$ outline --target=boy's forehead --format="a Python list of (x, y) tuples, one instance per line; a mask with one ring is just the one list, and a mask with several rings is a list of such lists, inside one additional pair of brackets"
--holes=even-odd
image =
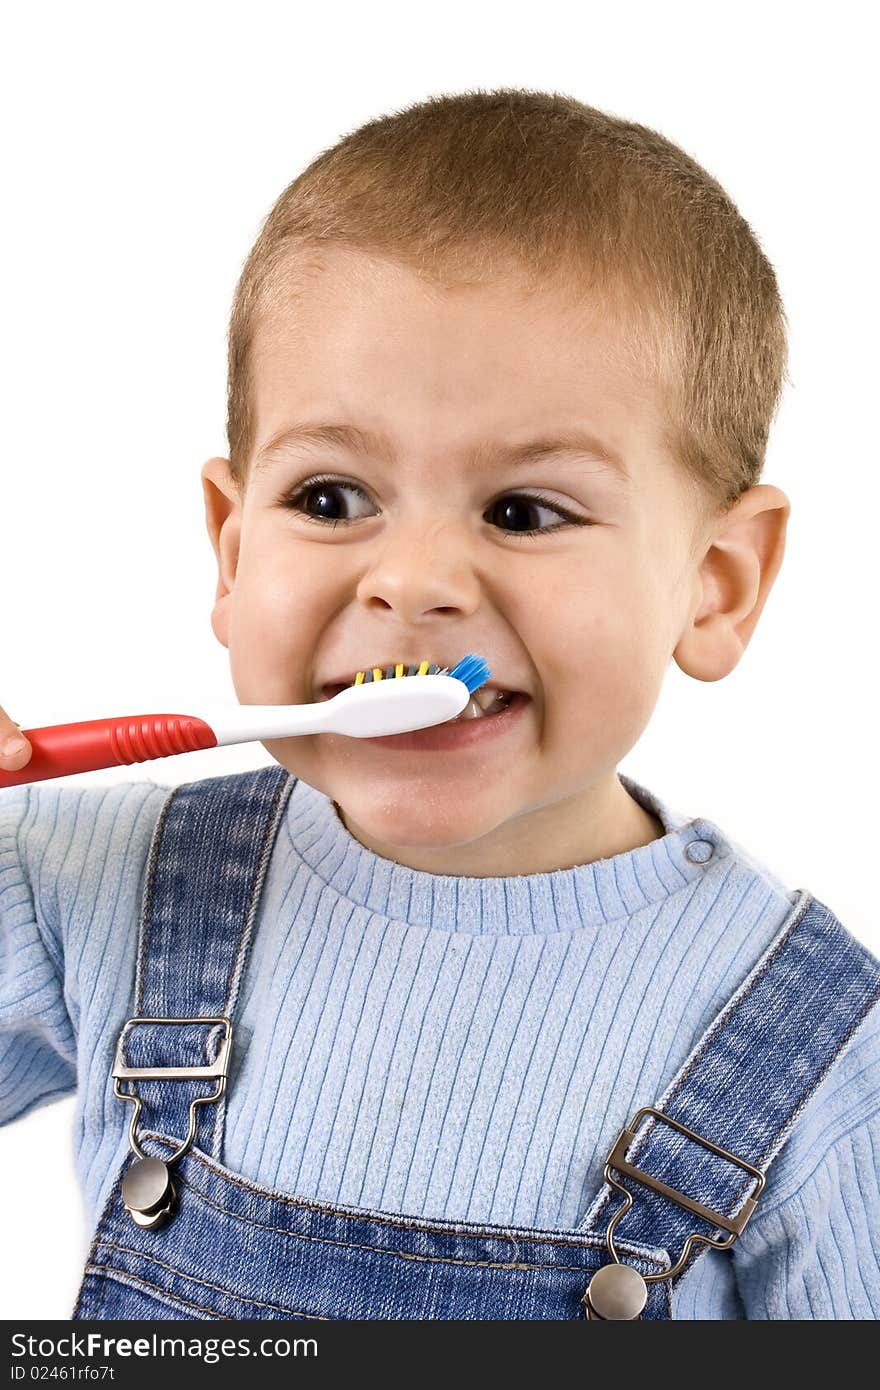
[(295, 277), (258, 328), (252, 360), (257, 454), (274, 444), (282, 433), (301, 426), (338, 424), (420, 447), (425, 436), (470, 450), (495, 441), (500, 447), (521, 448), (540, 440), (575, 435), (590, 437), (596, 453), (618, 463), (624, 477), (627, 457), (658, 438), (657, 392), (638, 364), (624, 326), (605, 304), (566, 293), (556, 284), (536, 287), (511, 274), (485, 283), (441, 287), (399, 264), (361, 253), (347, 254), (310, 265)]
[[(405, 350), (427, 360), (432, 352), (441, 359), (452, 345), (467, 346), (469, 360), (481, 366), (516, 355), (522, 367), (547, 365), (542, 350), (560, 364), (601, 365), (639, 376), (638, 337), (647, 337), (644, 317), (637, 326), (624, 294), (596, 290), (560, 272), (558, 278), (540, 277), (513, 264), (487, 278), (443, 282), (420, 273), (398, 260), (352, 249), (328, 248), (306, 262), (293, 261), (257, 323), (256, 344), (262, 355), (285, 351), (295, 354), (328, 344), (351, 351), (362, 345), (373, 355), (385, 345), (405, 342)], [(519, 356), (524, 341), (533, 351)]]

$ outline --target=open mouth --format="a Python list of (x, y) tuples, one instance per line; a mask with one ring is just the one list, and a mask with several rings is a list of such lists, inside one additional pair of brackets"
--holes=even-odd
[[(509, 707), (516, 697), (523, 699), (529, 698), (519, 692), (502, 690), (494, 686), (484, 685), (474, 692), (464, 709), (453, 719), (445, 722), (453, 723), (469, 719), (481, 719), (497, 715)], [(322, 686), (320, 700), (330, 699), (351, 686), (353, 682), (347, 683), (332, 683)]]

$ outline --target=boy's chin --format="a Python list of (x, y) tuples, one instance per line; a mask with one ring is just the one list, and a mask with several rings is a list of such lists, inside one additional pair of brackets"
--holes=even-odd
[(332, 767), (302, 757), (302, 747), (296, 762), (280, 756), (285, 751), (282, 741), (263, 745), (290, 771), (330, 800), (341, 823), (361, 844), (394, 859), (394, 848), (426, 851), (469, 845), (498, 831), (519, 809), (518, 791), (527, 795), (525, 788), (488, 784), (483, 778), (469, 784), (469, 795), (453, 780), (446, 784), (429, 770), (417, 777), (375, 779), (362, 775), (352, 755), (344, 750), (335, 757)]
[(393, 848), (427, 850), (466, 845), (496, 829), (499, 821), (475, 807), (462, 807), (460, 800), (452, 796), (442, 797), (434, 788), (430, 796), (405, 802), (389, 802), (369, 793), (361, 795), (330, 794), (337, 816), (348, 831), (362, 844), (393, 855)]

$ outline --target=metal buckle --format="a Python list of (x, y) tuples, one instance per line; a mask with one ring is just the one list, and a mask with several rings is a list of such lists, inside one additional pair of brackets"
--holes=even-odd
[[(190, 1104), (187, 1137), (172, 1156), (164, 1161), (169, 1165), (185, 1154), (195, 1138), (196, 1106), (213, 1102), (221, 1098), (225, 1091), (232, 1036), (232, 1024), (229, 1018), (222, 1016), (194, 1018), (168, 1018), (140, 1017), (127, 1020), (117, 1042), (114, 1064), (111, 1074), (114, 1080), (114, 1093), (117, 1098), (133, 1102), (135, 1107), (130, 1124), (129, 1137), (131, 1147), (139, 1159), (147, 1159), (137, 1140), (136, 1128), (142, 1105), (140, 1096), (120, 1090), (119, 1081), (127, 1079), (186, 1080), (216, 1080), (217, 1086), (212, 1095), (194, 1098)], [(165, 1066), (152, 1068), (132, 1067), (125, 1065), (122, 1055), (122, 1045), (127, 1029), (137, 1024), (185, 1024), (224, 1025), (224, 1035), (218, 1055), (214, 1062), (200, 1066), (180, 1067)]]
[[(727, 1239), (715, 1238), (698, 1233), (688, 1235), (680, 1258), (671, 1270), (645, 1276), (646, 1282), (672, 1278), (684, 1268), (692, 1245), (698, 1240), (718, 1249), (728, 1249), (743, 1231), (755, 1208), (766, 1181), (765, 1174), (751, 1164), (708, 1140), (672, 1117), (652, 1107), (643, 1107), (620, 1133), (605, 1164), (604, 1175), (607, 1181), (626, 1197), (626, 1202), (611, 1219), (606, 1236), (609, 1251), (616, 1262), (621, 1263), (613, 1242), (614, 1226), (633, 1204), (633, 1196), (611, 1173), (612, 1168), (634, 1179), (728, 1233)], [(646, 1116), (661, 1120), (717, 1155), (740, 1167), (757, 1181), (757, 1189), (745, 1201), (739, 1212), (733, 1218), (718, 1212), (681, 1192), (626, 1160), (626, 1152), (635, 1139), (639, 1125)]]
[[(112, 1075), (115, 1079), (199, 1079), (226, 1078), (232, 1031), (231, 1020), (222, 1016), (197, 1018), (159, 1018), (141, 1017), (129, 1019), (124, 1026), (117, 1042), (116, 1054)], [(125, 1066), (122, 1059), (122, 1044), (127, 1028), (140, 1024), (223, 1024), (226, 1032), (217, 1058), (213, 1063), (192, 1067), (176, 1067), (138, 1068)]]

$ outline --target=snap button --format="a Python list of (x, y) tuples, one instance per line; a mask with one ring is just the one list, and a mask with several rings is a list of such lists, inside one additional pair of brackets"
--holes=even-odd
[(704, 840), (696, 840), (687, 844), (684, 851), (685, 855), (691, 862), (698, 863), (705, 863), (710, 859), (714, 851), (714, 847), (711, 842)]

